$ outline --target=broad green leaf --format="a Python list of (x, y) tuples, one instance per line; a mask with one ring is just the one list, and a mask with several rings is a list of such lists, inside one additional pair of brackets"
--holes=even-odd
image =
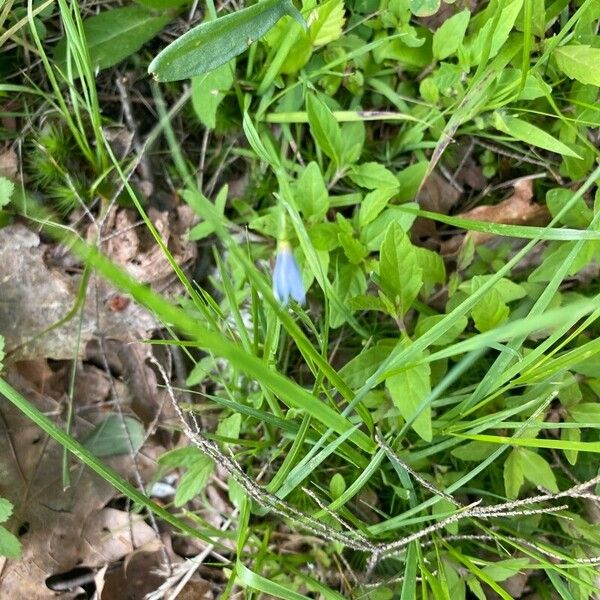
[(400, 316), (404, 316), (416, 298), (423, 283), (423, 274), (418, 262), (416, 249), (411, 243), (408, 236), (397, 223), (393, 223), (388, 227), (385, 238), (380, 250), (380, 263), (379, 274), (382, 290), (395, 305)]
[(332, 498), (335, 499), (339, 498), (344, 492), (346, 489), (346, 483), (343, 476), (339, 473), (335, 473), (330, 481), (329, 487)]
[(520, 12), (523, 5), (523, 0), (515, 0), (507, 5), (501, 2), (495, 10), (499, 10), (502, 6), (502, 12), (493, 35), (489, 58), (495, 57), (506, 42)]
[(344, 14), (344, 4), (343, 0), (328, 0), (328, 1), (316, 7), (316, 19), (310, 23), (309, 31), (312, 41), (315, 46), (321, 46), (336, 40), (341, 37), (343, 26), (345, 21)]
[(546, 460), (535, 452), (524, 448), (519, 448), (517, 451), (520, 455), (521, 464), (525, 478), (536, 486), (540, 486), (554, 493), (559, 492), (554, 473)]
[[(583, 198), (578, 198), (568, 211), (560, 217), (560, 222), (568, 226), (582, 229), (586, 229), (589, 225), (594, 215), (592, 210), (588, 207)], [(549, 210), (552, 216), (556, 217), (566, 204), (571, 201), (573, 194), (571, 190), (560, 188), (555, 188), (548, 191), (546, 195), (546, 202)]]
[(419, 207), (415, 202), (401, 206), (391, 206), (385, 209), (370, 223), (363, 228), (360, 233), (361, 240), (367, 247), (371, 251), (376, 251), (380, 248), (390, 224), (394, 223), (400, 227), (403, 231), (408, 232), (416, 217), (416, 214), (405, 212), (404, 207), (413, 208)]
[(428, 165), (428, 161), (421, 161), (412, 165), (411, 165), (398, 173), (397, 178), (400, 188), (397, 194), (397, 202), (406, 202), (414, 200), (426, 174)]
[(515, 559), (508, 559), (494, 562), (494, 563), (483, 568), (483, 572), (495, 581), (504, 581), (510, 577), (519, 573), (524, 570), (533, 566), (528, 558), (517, 558)]
[(360, 119), (359, 121), (347, 122), (343, 123), (341, 127), (342, 141), (342, 162), (346, 165), (351, 165), (358, 161), (362, 153), (364, 145), (366, 133), (365, 123)]
[(15, 188), (14, 183), (5, 177), (0, 177), (0, 208), (4, 207), (9, 203)]
[(395, 175), (381, 164), (376, 162), (367, 162), (352, 168), (348, 175), (353, 182), (362, 187), (372, 190), (384, 188), (398, 188), (398, 181)]
[(339, 373), (346, 382), (352, 388), (360, 387), (377, 369), (381, 363), (389, 354), (393, 346), (381, 343), (371, 348), (366, 349), (356, 356), (341, 368)]
[(218, 107), (229, 90), (234, 80), (234, 62), (230, 63), (224, 64), (209, 72), (192, 78), (192, 104), (195, 112), (199, 120), (207, 127), (213, 129), (216, 124), (216, 114)]
[(294, 188), (294, 197), (298, 208), (305, 218), (321, 222), (329, 207), (329, 198), (327, 189), (320, 168), (316, 162), (312, 162), (307, 165)]
[[(445, 346), (450, 344), (463, 332), (468, 323), (467, 317), (463, 317), (455, 322), (451, 328), (447, 330), (444, 334), (433, 343), (432, 346)], [(446, 318), (446, 315), (441, 314), (439, 315), (433, 315), (422, 318), (420, 318), (415, 329), (415, 337), (421, 337), (430, 329)]]
[(310, 131), (316, 143), (325, 154), (336, 163), (340, 167), (343, 151), (342, 136), (340, 128), (330, 109), (313, 94), (307, 94), (306, 99), (306, 105)]
[(588, 45), (566, 45), (554, 50), (553, 54), (556, 60), (558, 66), (570, 79), (575, 79), (581, 83), (594, 85), (600, 87), (600, 48), (592, 47)]
[[(386, 386), (394, 404), (399, 410), (405, 420), (411, 419), (421, 403), (431, 392), (430, 371), (430, 363), (423, 363), (406, 369), (397, 374), (390, 377), (386, 380)], [(431, 407), (427, 406), (412, 423), (412, 427), (418, 435), (426, 441), (432, 441)]]
[(195, 446), (188, 446), (179, 448), (166, 452), (160, 456), (159, 461), (158, 459), (159, 464), (173, 468), (178, 468), (182, 467), (189, 468), (198, 461), (199, 458), (203, 456), (200, 450)]
[(396, 190), (393, 188), (383, 188), (381, 189), (376, 189), (368, 193), (360, 204), (359, 213), (359, 225), (361, 228), (372, 222), (386, 207), (392, 197), (396, 194)]
[(588, 402), (577, 404), (568, 408), (568, 411), (571, 417), (575, 422), (584, 424), (590, 424), (597, 427), (600, 427), (600, 403)]
[(17, 537), (4, 527), (0, 525), (0, 556), (2, 556), (11, 559), (17, 559), (21, 554), (21, 545)]
[[(125, 7), (123, 8), (112, 8), (97, 15), (83, 20), (83, 27), (88, 46), (93, 68), (104, 69), (115, 65), (136, 52), (147, 42), (157, 35), (171, 20), (171, 16), (157, 16), (143, 7)], [(62, 68), (66, 68), (67, 48), (66, 38), (63, 37), (57, 44), (54, 57), (57, 64)]]
[[(493, 287), (499, 294), (503, 302), (507, 303), (526, 297), (526, 290), (520, 285), (507, 278), (501, 278), (500, 280), (496, 281)], [(478, 275), (471, 280), (464, 282), (459, 285), (459, 289), (464, 291), (470, 294), (475, 293), (476, 290), (493, 277), (493, 275)]]
[[(544, 252), (543, 262), (529, 275), (528, 280), (531, 282), (539, 282), (550, 281), (558, 269), (564, 262), (572, 250), (576, 242), (560, 243), (556, 242), (548, 246), (547, 252)], [(568, 271), (567, 275), (574, 275), (586, 266), (593, 258), (593, 247), (586, 243), (575, 259), (572, 263)]]
[(13, 507), (12, 503), (8, 500), (4, 498), (0, 498), (0, 523), (7, 521), (11, 515), (13, 511)]
[(228, 62), (240, 54), (272, 28), (283, 15), (288, 15), (304, 24), (304, 20), (290, 0), (264, 0), (247, 8), (229, 14), (215, 20), (206, 21), (184, 34), (160, 52), (149, 65), (148, 70), (158, 81), (172, 81), (190, 78), (210, 71)]
[(434, 33), (432, 50), (435, 58), (442, 60), (454, 54), (462, 43), (465, 34), (470, 20), (470, 11), (464, 10), (446, 20)]
[(339, 234), (340, 242), (346, 256), (351, 264), (359, 264), (367, 256), (368, 252), (365, 246), (358, 240), (351, 235), (345, 232)]
[(240, 432), (242, 420), (241, 414), (237, 413), (222, 420), (219, 424), (216, 431), (216, 435), (233, 439), (238, 439)]
[(475, 442), (469, 442), (456, 448), (451, 451), (451, 454), (457, 458), (466, 461), (480, 462), (484, 460), (494, 453), (495, 449), (493, 445), (481, 442)]
[(507, 115), (497, 111), (494, 114), (494, 126), (499, 130), (519, 140), (531, 145), (536, 146), (563, 155), (577, 158), (581, 158), (567, 146), (545, 131), (521, 119)]
[[(501, 294), (496, 288), (492, 288), (485, 294), (480, 299), (472, 309), (471, 312), (476, 328), (482, 333), (493, 329), (505, 321), (510, 314), (510, 310), (504, 301)], [(471, 283), (471, 293), (475, 293), (485, 282), (481, 277), (474, 277)]]
[(504, 463), (504, 468), (503, 473), (506, 496), (510, 499), (516, 499), (521, 488), (524, 482), (524, 476), (522, 463), (517, 449), (513, 449)]
[[(568, 442), (581, 442), (581, 428), (562, 428), (561, 431), (561, 440)], [(578, 455), (578, 451), (574, 449), (566, 448), (563, 451), (565, 456), (567, 460), (571, 465), (575, 465), (577, 461)]]
[(417, 262), (422, 270), (424, 283), (428, 288), (427, 293), (429, 293), (435, 284), (440, 284), (445, 282), (446, 276), (446, 272), (444, 262), (440, 254), (422, 247), (416, 247)]
[(104, 419), (82, 440), (82, 444), (91, 452), (99, 457), (105, 457), (123, 455), (137, 452), (143, 443), (145, 435), (143, 426), (138, 420), (128, 416), (121, 417), (115, 414), (111, 414)]
[(199, 494), (204, 488), (208, 482), (214, 470), (214, 463), (212, 459), (200, 453), (195, 462), (191, 465), (183, 476), (179, 481), (174, 499), (174, 506), (180, 507)]
[(440, 9), (441, 0), (409, 0), (409, 6), (411, 11), (415, 16), (419, 17), (423, 17), (430, 16), (436, 13)]
[[(361, 268), (351, 264), (345, 264), (340, 268), (334, 281), (333, 286), (339, 297), (343, 307), (347, 307), (348, 300), (352, 297), (364, 293), (367, 285), (365, 276)], [(346, 322), (348, 313), (335, 303), (330, 303), (330, 327), (335, 329)]]

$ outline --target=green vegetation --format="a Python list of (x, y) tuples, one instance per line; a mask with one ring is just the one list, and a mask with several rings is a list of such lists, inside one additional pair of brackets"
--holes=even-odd
[[(73, 465), (85, 465), (119, 491), (118, 499), (173, 541), (186, 535), (216, 598), (371, 598), (375, 600), (490, 598), (594, 599), (597, 589), (599, 557), (600, 345), (598, 341), (600, 240), (600, 104), (600, 3), (596, 0), (325, 0), (268, 0), (248, 4), (154, 0), (123, 4), (5, 0), (0, 7), (2, 148), (0, 152), (0, 223), (6, 232), (23, 225), (39, 234), (48, 254), (70, 257), (47, 267), (71, 282), (71, 305), (16, 343), (21, 314), (0, 326), (7, 343), (0, 407), (19, 410), (65, 451), (57, 476), (65, 489), (76, 485)], [(67, 385), (55, 414), (15, 382), (31, 359), (63, 361)], [(133, 401), (86, 405), (78, 393), (84, 365), (94, 361), (112, 383), (111, 400), (128, 384)], [(145, 341), (137, 372), (115, 369), (107, 343)], [(0, 528), (0, 554), (17, 560), (22, 513)], [(109, 460), (151, 456), (151, 469), (125, 473)], [(44, 315), (51, 300), (33, 292), (21, 302)], [(71, 331), (66, 349), (43, 352), (44, 343)], [(7, 479), (0, 490), (19, 510), (16, 483)], [(77, 420), (89, 409), (98, 416), (84, 432)], [(165, 594), (180, 584), (176, 570), (163, 580)], [(1, 498), (0, 521), (10, 518), (10, 502)], [(113, 291), (102, 309), (100, 280)], [(173, 492), (159, 497), (152, 491), (167, 481)], [(90, 360), (89, 340), (98, 340), (100, 351)], [(136, 396), (137, 376), (146, 382), (146, 393)]]

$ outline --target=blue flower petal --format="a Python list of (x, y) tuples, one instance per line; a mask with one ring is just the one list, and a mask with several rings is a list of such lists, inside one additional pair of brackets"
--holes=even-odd
[(279, 244), (273, 275), (273, 292), (277, 300), (286, 306), (289, 302), (290, 298), (302, 305), (305, 303), (305, 294), (301, 274), (292, 252), (290, 244), (284, 241)]

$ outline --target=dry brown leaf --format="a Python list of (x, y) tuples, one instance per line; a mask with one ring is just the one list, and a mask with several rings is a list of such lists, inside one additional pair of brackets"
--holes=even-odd
[[(448, 214), (458, 201), (460, 196), (460, 192), (434, 171), (423, 183), (416, 199), (421, 208), (428, 211), (444, 214)], [(438, 236), (435, 222), (429, 219), (418, 217), (415, 221), (411, 231), (412, 238), (416, 241)]]
[[(476, 207), (466, 212), (458, 214), (457, 217), (464, 219), (515, 225), (521, 225), (542, 226), (547, 224), (549, 220), (549, 214), (546, 207), (533, 201), (532, 179), (526, 178), (517, 181), (514, 185), (514, 192), (510, 197), (495, 205), (484, 205)], [(464, 235), (460, 234), (444, 242), (442, 249), (442, 255), (452, 255), (458, 251), (464, 240)], [(471, 232), (469, 234), (476, 245), (481, 244), (495, 237), (494, 235), (481, 232)]]
[[(39, 236), (22, 225), (18, 224), (0, 229), (0, 332), (5, 338), (5, 350), (9, 361), (47, 357), (55, 359), (70, 359), (78, 352), (83, 355), (86, 343), (100, 330), (105, 336), (125, 341), (136, 340), (146, 337), (157, 325), (154, 317), (133, 303), (118, 311), (111, 310), (109, 301), (116, 291), (95, 276), (90, 280), (81, 331), (81, 345), (77, 345), (79, 320), (77, 316), (61, 326), (43, 333), (49, 328), (62, 319), (76, 303), (79, 281), (47, 266), (43, 258), (48, 247), (40, 242)], [(99, 315), (96, 310), (96, 295), (99, 301)]]
[[(7, 562), (0, 578), (0, 598), (26, 598), (30, 600), (45, 600), (56, 596), (46, 587), (45, 580), (50, 576), (68, 572), (77, 566), (98, 567), (121, 558), (138, 546), (155, 539), (155, 533), (141, 518), (106, 506), (114, 495), (114, 489), (100, 477), (69, 458), (71, 487), (63, 491), (61, 472), (63, 448), (45, 434), (10, 403), (3, 403), (0, 415), (0, 494), (12, 502), (16, 510), (8, 525), (16, 532), (20, 531), (23, 553), (20, 559)], [(50, 415), (60, 414), (60, 405), (49, 397), (39, 393), (15, 371), (8, 371), (9, 382), (23, 393), (37, 408)], [(123, 474), (130, 470), (130, 457), (117, 457), (107, 462)], [(76, 418), (74, 424), (74, 435), (81, 438), (92, 425)]]
[(0, 152), (0, 176), (3, 176), (16, 181), (19, 171), (19, 166), (17, 154), (12, 147)]
[[(114, 209), (108, 218), (103, 233), (102, 249), (109, 258), (124, 268), (138, 281), (149, 284), (158, 289), (164, 287), (165, 281), (172, 278), (173, 270), (163, 251), (151, 235), (145, 226), (137, 226), (137, 215), (132, 211), (124, 209)], [(181, 265), (196, 257), (196, 246), (184, 237), (194, 217), (190, 208), (179, 208), (176, 217), (171, 217), (169, 212), (161, 212), (151, 208), (148, 214), (163, 241), (168, 248), (176, 262)], [(88, 237), (94, 235), (94, 228), (89, 228)]]

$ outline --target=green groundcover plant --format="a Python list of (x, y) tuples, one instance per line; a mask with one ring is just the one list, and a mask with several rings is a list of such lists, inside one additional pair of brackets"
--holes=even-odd
[[(595, 0), (519, 0), (480, 2), (425, 0), (266, 0), (241, 6), (208, 3), (198, 24), (180, 33), (190, 8), (187, 0), (147, 0), (90, 11), (74, 2), (14, 2), (2, 17), (11, 60), (33, 51), (40, 73), (0, 86), (0, 92), (18, 103), (33, 125), (20, 141), (26, 142), (25, 176), (0, 178), (3, 225), (23, 219), (69, 247), (82, 265), (149, 310), (162, 324), (162, 337), (147, 342), (179, 348), (188, 370), (184, 391), (155, 360), (155, 369), (190, 443), (161, 455), (154, 479), (180, 474), (172, 502), (165, 508), (122, 479), (102, 461), (98, 441), (81, 443), (2, 379), (0, 392), (79, 459), (136, 503), (184, 534), (221, 547), (230, 540), (221, 598), (240, 590), (247, 598), (513, 598), (591, 599), (597, 592), (600, 539), (598, 529), (600, 390), (598, 265), (600, 261), (599, 170), (600, 4)], [(69, 217), (87, 211), (99, 224), (113, 205), (133, 209), (166, 257), (179, 284), (177, 297), (162, 295), (112, 263)], [(196, 219), (187, 234), (211, 263), (208, 273), (197, 277), (180, 266), (149, 216), (152, 199), (142, 193), (138, 167), (150, 159), (155, 186), (192, 210)], [(124, 157), (107, 140), (107, 126), (116, 118), (104, 104), (102, 86), (125, 67), (136, 76), (152, 108)], [(191, 501), (210, 506), (205, 488), (213, 476), (222, 479), (232, 509), (223, 531), (215, 530)], [(1, 527), (0, 554), (16, 558), (19, 541)], [(125, 422), (121, 435), (143, 440), (143, 432)], [(0, 519), (10, 517), (10, 503), (0, 499)], [(206, 431), (204, 414), (214, 416), (215, 427)], [(52, 115), (42, 125), (37, 111)], [(282, 539), (298, 541), (284, 550)]]

